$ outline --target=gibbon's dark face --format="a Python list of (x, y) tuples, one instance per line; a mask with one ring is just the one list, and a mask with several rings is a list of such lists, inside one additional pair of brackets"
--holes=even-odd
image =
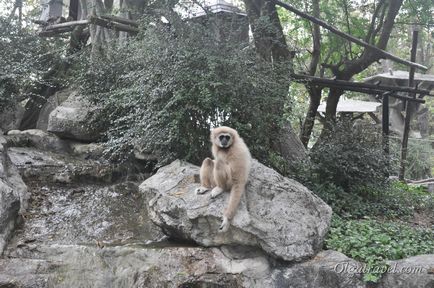
[(228, 148), (232, 145), (233, 141), (233, 138), (231, 134), (229, 133), (219, 133), (216, 138), (216, 144), (220, 147), (226, 149), (224, 148)]

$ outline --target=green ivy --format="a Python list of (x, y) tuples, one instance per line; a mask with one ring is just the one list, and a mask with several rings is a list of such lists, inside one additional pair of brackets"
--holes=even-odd
[(332, 224), (325, 242), (326, 249), (332, 249), (341, 252), (350, 257), (365, 263), (371, 272), (364, 274), (364, 281), (377, 282), (381, 276), (380, 272), (386, 264), (385, 260), (395, 260), (422, 254), (434, 254), (434, 235), (432, 229), (428, 228), (423, 228), (411, 227), (405, 224), (390, 222), (384, 222), (370, 219), (364, 220), (347, 220), (335, 215), (332, 219)]

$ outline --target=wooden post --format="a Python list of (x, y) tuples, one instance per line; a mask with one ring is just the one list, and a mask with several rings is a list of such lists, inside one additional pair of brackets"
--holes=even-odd
[(386, 92), (382, 94), (382, 122), (383, 142), (383, 148), (386, 155), (390, 154), (389, 153), (389, 102), (389, 95), (393, 92)]
[[(405, 117), (404, 131), (403, 136), (401, 150), (400, 170), (399, 173), (399, 180), (403, 181), (405, 174), (407, 153), (410, 124), (412, 110), (415, 104), (410, 101), (407, 101)], [(413, 32), (412, 39), (411, 60), (413, 63), (416, 59), (417, 46), (418, 38), (418, 30), (414, 29)], [(411, 65), (409, 75), (409, 87), (414, 87), (414, 81), (415, 67)], [(411, 93), (409, 96), (415, 99), (416, 97), (416, 93)]]

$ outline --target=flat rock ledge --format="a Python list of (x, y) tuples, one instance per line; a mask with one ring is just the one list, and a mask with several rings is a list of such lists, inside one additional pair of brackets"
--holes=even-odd
[(194, 191), (199, 185), (199, 167), (182, 161), (177, 160), (169, 165), (162, 168), (153, 176), (149, 178), (140, 185), (140, 191), (144, 194), (149, 206), (148, 212), (152, 221), (159, 226), (172, 238), (196, 242), (203, 246), (240, 245), (260, 248), (272, 257), (289, 261), (300, 261), (314, 256), (321, 248), (325, 235), (329, 228), (332, 212), (331, 208), (309, 190), (298, 182), (284, 177), (275, 171), (254, 160), (246, 190), (237, 213), (229, 230), (225, 233), (218, 233), (218, 228), (221, 222), (222, 213), (229, 197), (229, 193), (224, 193), (215, 199), (211, 199), (209, 192), (203, 195), (196, 195)]

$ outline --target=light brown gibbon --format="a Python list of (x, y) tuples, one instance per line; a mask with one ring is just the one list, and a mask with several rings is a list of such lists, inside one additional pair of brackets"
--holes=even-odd
[(212, 152), (214, 159), (206, 158), (203, 162), (200, 171), (200, 175), (201, 187), (196, 189), (196, 194), (202, 194), (210, 190), (212, 199), (216, 197), (225, 191), (230, 191), (229, 201), (223, 215), (223, 221), (219, 228), (219, 232), (225, 232), (229, 229), (230, 223), (235, 214), (245, 189), (249, 174), (251, 165), (251, 156), (248, 148), (235, 129), (223, 126), (213, 129), (211, 132)]

